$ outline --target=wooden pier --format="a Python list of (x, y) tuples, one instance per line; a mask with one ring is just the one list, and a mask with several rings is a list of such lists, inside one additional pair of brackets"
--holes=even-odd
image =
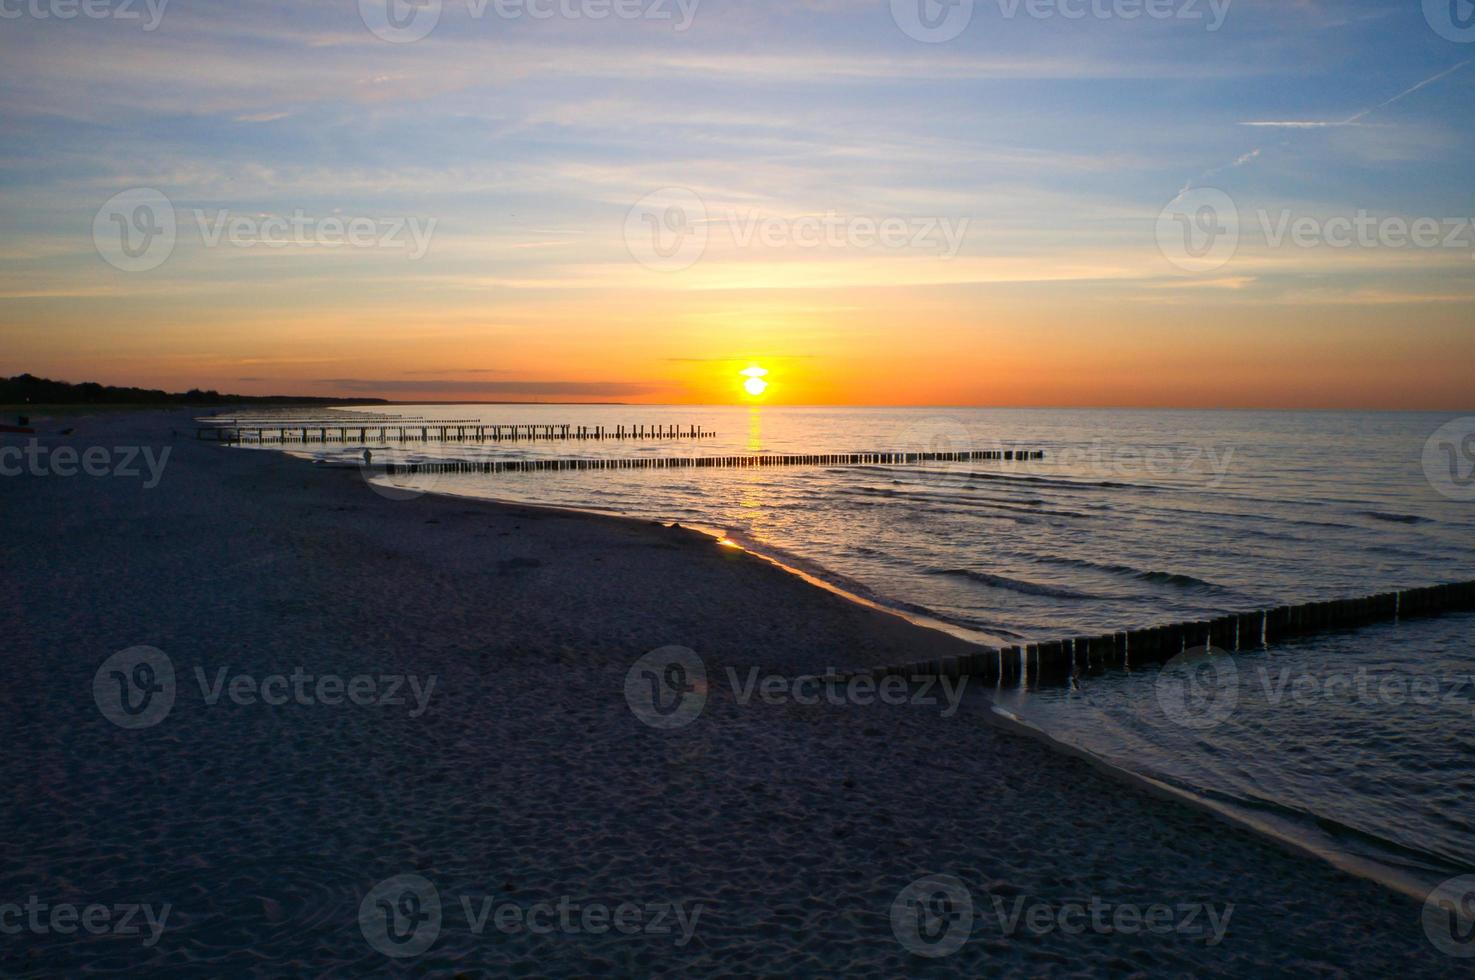
[(764, 468), (768, 467), (898, 465), (938, 462), (1019, 461), (1044, 459), (1044, 452), (1039, 450), (980, 450), (943, 453), (902, 453), (880, 452), (833, 454), (780, 454), (724, 456), (605, 458), (592, 457), (472, 461), (444, 461), (421, 463), (384, 463), (381, 468), (387, 475), (486, 474), (610, 470), (716, 468)]
[(197, 430), (197, 439), (232, 444), (359, 444), (399, 442), (458, 443), (557, 441), (657, 440), (662, 441), (715, 439), (715, 432), (693, 425), (580, 426), (565, 424), (496, 425), (474, 420), (384, 419), (371, 421), (312, 420), (203, 426)]
[(1460, 582), (1353, 598), (1324, 601), (1225, 615), (1212, 620), (1165, 625), (1092, 637), (1078, 637), (981, 651), (968, 656), (878, 668), (860, 673), (873, 675), (970, 677), (990, 686), (1059, 686), (1112, 668), (1127, 669), (1163, 664), (1182, 653), (1212, 647), (1227, 653), (1265, 649), (1284, 640), (1325, 632), (1445, 613), (1475, 610), (1475, 582)]

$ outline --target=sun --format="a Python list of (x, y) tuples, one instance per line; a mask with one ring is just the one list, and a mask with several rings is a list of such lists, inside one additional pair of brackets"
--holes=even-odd
[(763, 396), (769, 387), (769, 383), (766, 379), (769, 372), (761, 367), (754, 366), (746, 369), (739, 374), (744, 378), (743, 387), (749, 396), (756, 398)]

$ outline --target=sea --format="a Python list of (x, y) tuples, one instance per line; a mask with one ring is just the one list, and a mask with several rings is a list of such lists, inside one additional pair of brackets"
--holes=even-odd
[[(402, 406), (362, 409), (402, 418), (476, 420), (473, 424), (700, 428), (717, 436), (695, 440), (368, 444), (284, 447), (325, 463), (355, 464), (368, 447), (376, 463), (559, 457), (623, 457), (1022, 450), (1043, 451), (1043, 459), (898, 465), (615, 470), (385, 477), (366, 470), (364, 478), (385, 494), (443, 493), (612, 513), (703, 529), (846, 593), (994, 646), (1109, 632), (1275, 606), (1475, 579), (1475, 489), (1465, 477), (1475, 460), (1475, 419), (1420, 413), (819, 407), (539, 406)], [(1190, 693), (1163, 669), (1118, 670), (1054, 689), (989, 691), (987, 711), (1098, 763), (1419, 898), (1444, 879), (1475, 871), (1475, 616), (1452, 615), (1328, 634), (1237, 654), (1216, 664), (1213, 689)]]

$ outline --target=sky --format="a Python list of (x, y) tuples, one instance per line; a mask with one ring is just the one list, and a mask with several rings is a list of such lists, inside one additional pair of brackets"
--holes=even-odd
[(767, 368), (770, 404), (823, 404), (1470, 409), (1475, 358), (1475, 5), (1458, 0), (783, 0), (84, 0), (0, 0), (0, 373), (178, 389), (474, 401), (742, 402), (743, 368)]

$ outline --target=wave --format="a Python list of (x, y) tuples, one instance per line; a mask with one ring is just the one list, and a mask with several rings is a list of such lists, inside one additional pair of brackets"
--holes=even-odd
[(1149, 569), (1143, 569), (1128, 565), (1095, 562), (1088, 559), (1049, 555), (1043, 556), (1029, 556), (1039, 561), (1099, 571), (1157, 584), (1169, 585), (1192, 591), (1209, 591), (1225, 593), (1234, 591), (1219, 584), (1187, 574)]
[(1287, 844), (1348, 873), (1371, 880), (1421, 901), (1440, 880), (1475, 870), (1467, 858), (1412, 847), (1320, 814), (1253, 795), (1242, 796), (1215, 790), (1169, 774), (1139, 761), (1131, 763), (1092, 747), (1017, 710), (1018, 706), (991, 700), (989, 716), (1013, 732), (1033, 736), (1054, 750), (1085, 760), (1109, 774), (1141, 787), (1163, 791), (1179, 800), (1215, 814), (1257, 834)]
[(787, 552), (770, 544), (758, 542), (737, 529), (730, 529), (724, 535), (708, 530), (711, 535), (724, 537), (751, 553), (811, 583), (859, 604), (898, 613), (921, 626), (939, 630), (986, 647), (1000, 647), (1024, 638), (1021, 634), (982, 620), (945, 614), (919, 603), (899, 599), (874, 591), (863, 583), (835, 572), (827, 566)]
[(908, 501), (915, 501), (930, 508), (946, 505), (962, 508), (955, 513), (974, 512), (982, 514), (1021, 514), (1031, 517), (1058, 517), (1088, 520), (1094, 516), (1079, 511), (1046, 507), (1046, 501), (1038, 498), (1013, 499), (1000, 496), (986, 496), (975, 493), (960, 494), (925, 488), (917, 488), (901, 490), (865, 485), (838, 487), (828, 493), (836, 496), (861, 498), (868, 497), (897, 498)]
[(1125, 489), (1149, 492), (1157, 492), (1168, 488), (1148, 483), (1135, 483), (1115, 481), (1103, 481), (1081, 480), (1040, 476), (1026, 476), (992, 473), (980, 473), (974, 472), (969, 479), (984, 482), (993, 482), (1030, 484), (1068, 489)]
[(1225, 587), (1215, 583), (1186, 574), (1161, 571), (1151, 570), (1138, 573), (1135, 577), (1142, 580), (1162, 584), (1167, 584), (1190, 589), (1223, 592), (1232, 591)]
[[(946, 479), (959, 485), (993, 483), (1008, 485), (1030, 485), (1075, 490), (1104, 489), (1123, 489), (1154, 493), (1170, 489), (1156, 484), (1102, 480), (1074, 479), (1058, 477), (996, 473), (977, 470), (966, 473), (961, 470), (947, 475)], [(870, 473), (890, 477), (893, 483), (916, 482), (918, 478), (934, 480), (939, 471), (901, 465), (876, 465), (864, 464), (827, 470), (835, 474)], [(903, 481), (898, 476), (909, 476), (911, 480)]]
[(1049, 585), (988, 573), (965, 569), (953, 569), (933, 568), (925, 570), (928, 575), (957, 577), (964, 578), (992, 587), (1024, 594), (1055, 598), (1074, 599), (1095, 599), (1099, 597), (1063, 586)]
[(1406, 524), (1432, 523), (1430, 519), (1414, 515), (1401, 514), (1369, 510), (1355, 512), (1360, 515), (1382, 521)]

